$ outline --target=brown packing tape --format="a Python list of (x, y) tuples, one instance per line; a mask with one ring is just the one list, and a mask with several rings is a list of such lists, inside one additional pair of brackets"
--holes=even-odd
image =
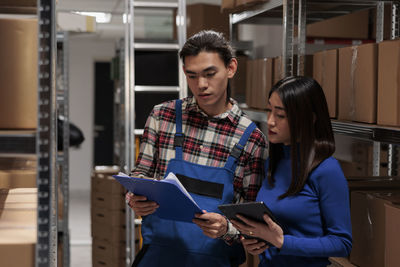
[(355, 92), (356, 88), (355, 87), (356, 73), (357, 65), (358, 51), (357, 46), (352, 46), (352, 50), (351, 67), (351, 71), (350, 75), (351, 79), (350, 96), (349, 100), (350, 106), (349, 113), (349, 117), (352, 119), (350, 120), (354, 120), (356, 110), (355, 101)]

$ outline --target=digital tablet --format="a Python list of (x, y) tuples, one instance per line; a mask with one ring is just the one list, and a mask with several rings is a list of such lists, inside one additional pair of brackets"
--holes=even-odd
[[(241, 220), (235, 216), (238, 214), (243, 215), (243, 216), (256, 221), (265, 223), (262, 215), (267, 214), (274, 222), (278, 224), (282, 227), (276, 219), (268, 207), (262, 202), (247, 202), (245, 203), (231, 204), (227, 204), (219, 205), (218, 207), (223, 214), (230, 220), (233, 219), (241, 222)], [(249, 238), (258, 239), (264, 242), (267, 241), (251, 236), (246, 235), (242, 234), (245, 238)]]

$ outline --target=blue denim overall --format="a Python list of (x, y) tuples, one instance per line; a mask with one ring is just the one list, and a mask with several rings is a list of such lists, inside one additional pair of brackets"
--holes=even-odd
[[(245, 260), (245, 255), (242, 247), (238, 242), (231, 246), (226, 244), (223, 240), (210, 238), (203, 234), (201, 228), (193, 223), (183, 222), (161, 219), (153, 214), (143, 218), (142, 227), (142, 235), (146, 249), (137, 266), (144, 267), (194, 267), (199, 266), (204, 267), (226, 267), (237, 266)], [(253, 123), (246, 129), (238, 144), (236, 144), (223, 168), (206, 166), (184, 161), (182, 155), (183, 134), (182, 129), (182, 100), (176, 100), (176, 113), (175, 158), (170, 160), (166, 173), (173, 172), (198, 204), (201, 209), (210, 212), (219, 212), (218, 205), (233, 202), (233, 179), (238, 157), (252, 132), (257, 126)]]

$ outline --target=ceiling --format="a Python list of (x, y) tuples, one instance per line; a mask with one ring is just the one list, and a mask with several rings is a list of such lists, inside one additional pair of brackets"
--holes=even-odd
[[(112, 19), (110, 23), (104, 24), (97, 24), (95, 34), (85, 35), (92, 38), (105, 39), (118, 39), (124, 36), (124, 25), (122, 19), (122, 15), (125, 9), (125, 0), (59, 0), (55, 9), (59, 12), (83, 11), (92, 12), (106, 12), (112, 14)], [(186, 4), (201, 3), (205, 3), (219, 5), (221, 4), (221, 0), (186, 0)], [(177, 2), (172, 0), (160, 0), (152, 1), (146, 0), (136, 1), (139, 2)], [(147, 10), (146, 16), (149, 17), (149, 10)]]

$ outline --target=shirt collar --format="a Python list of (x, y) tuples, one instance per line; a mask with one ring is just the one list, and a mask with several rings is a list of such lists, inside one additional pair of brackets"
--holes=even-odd
[[(232, 122), (230, 123), (236, 124), (240, 121), (239, 120), (242, 115), (242, 111), (239, 107), (237, 102), (234, 99), (230, 98), (230, 101), (232, 105), (231, 109), (221, 114), (215, 116), (210, 119), (212, 119), (219, 120), (227, 119)], [(196, 100), (193, 96), (189, 96), (188, 99), (187, 103), (187, 107), (186, 107), (188, 111), (192, 111), (200, 113), (203, 116), (209, 118), (209, 117), (205, 112), (201, 110), (196, 101)]]

